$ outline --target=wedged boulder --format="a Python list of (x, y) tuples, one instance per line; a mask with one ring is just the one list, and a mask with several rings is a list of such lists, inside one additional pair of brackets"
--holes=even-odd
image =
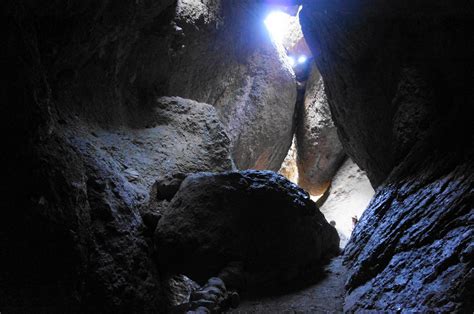
[(296, 132), (297, 163), (298, 169), (298, 184), (312, 195), (319, 195), (324, 193), (329, 186), (332, 179), (344, 160), (345, 154), (341, 143), (338, 138), (337, 129), (331, 117), (331, 113), (325, 92), (323, 79), (315, 65), (313, 65), (310, 76), (307, 82), (304, 104), (299, 114), (299, 120)]
[(231, 261), (242, 261), (244, 269), (249, 275), (249, 287), (281, 284), (312, 271), (323, 262), (325, 258), (338, 253), (339, 238), (335, 229), (329, 224), (306, 192), (276, 173), (268, 171), (249, 171), (218, 173), (200, 173), (189, 175), (183, 182), (178, 192), (164, 212), (156, 230), (154, 239), (158, 252), (159, 264), (171, 271), (178, 271), (200, 281), (216, 274)]

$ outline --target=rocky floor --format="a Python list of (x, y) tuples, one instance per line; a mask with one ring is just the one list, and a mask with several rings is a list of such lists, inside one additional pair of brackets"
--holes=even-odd
[(238, 308), (231, 311), (230, 313), (339, 313), (343, 311), (344, 291), (344, 285), (346, 278), (347, 269), (342, 264), (342, 257), (340, 256), (335, 258), (325, 267), (326, 277), (317, 283), (304, 289), (283, 295), (260, 298), (251, 298), (244, 300)]

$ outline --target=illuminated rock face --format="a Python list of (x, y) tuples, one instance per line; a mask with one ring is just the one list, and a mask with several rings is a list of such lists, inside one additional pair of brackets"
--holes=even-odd
[(218, 111), (220, 117), (231, 140), (232, 154), (236, 167), (240, 169), (263, 169), (278, 170), (291, 144), (294, 128), (294, 116), (296, 97), (295, 79), (289, 66), (285, 64), (283, 52), (277, 50), (264, 25), (264, 9), (256, 10), (256, 5), (249, 1), (211, 1), (205, 7), (201, 2), (189, 1), (179, 1), (174, 22), (182, 31), (175, 37), (170, 45), (174, 48), (171, 58), (168, 87), (165, 93), (195, 100), (213, 105)]
[(296, 151), (295, 140), (293, 140), (293, 142), (283, 163), (279, 171), (279, 173), (285, 177), (292, 182), (296, 184), (298, 183), (298, 168), (296, 162), (297, 154), (296, 156)]
[(369, 1), (337, 2), (323, 1), (303, 1), (303, 9), (300, 14), (303, 31), (324, 80), (329, 104), (344, 148), (357, 164), (366, 171), (373, 186), (378, 187), (375, 196), (359, 222), (345, 251), (345, 259), (350, 269), (345, 306), (347, 311), (462, 311), (471, 312), (473, 308), (472, 245), (473, 232), (472, 185), (474, 177), (472, 163), (473, 152), (472, 139), (472, 75), (474, 46), (465, 40), (472, 37), (472, 10), (451, 1), (438, 1), (435, 5), (429, 1), (406, 3), (398, 1), (390, 1), (376, 4)]
[(330, 110), (324, 88), (324, 84), (319, 72), (315, 66), (312, 66), (311, 73), (306, 86), (305, 98), (298, 116), (298, 123), (296, 133), (296, 139), (298, 174), (298, 184), (312, 195), (322, 195), (330, 185), (331, 181), (344, 160), (345, 153), (338, 137), (337, 130), (333, 122)]
[(472, 308), (472, 271), (474, 230), (472, 226), (473, 219), (472, 198), (472, 186), (474, 179), (472, 163), (464, 157), (460, 158), (461, 163), (456, 165), (438, 155), (429, 157), (422, 162), (417, 162), (417, 170), (406, 173), (406, 179), (398, 181), (396, 172), (388, 178), (388, 183), (380, 187), (355, 229), (351, 239), (345, 250), (345, 260), (351, 265), (347, 286), (348, 292), (345, 306), (347, 310), (372, 308), (379, 309), (394, 309), (399, 307), (409, 311), (426, 311), (435, 309), (445, 312), (467, 311)]

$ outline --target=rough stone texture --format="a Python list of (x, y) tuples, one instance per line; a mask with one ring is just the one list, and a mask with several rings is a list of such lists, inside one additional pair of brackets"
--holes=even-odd
[[(144, 225), (138, 209), (148, 199), (148, 192), (153, 182), (151, 176), (159, 176), (171, 171), (195, 172), (202, 170), (231, 170), (231, 161), (229, 157), (229, 141), (212, 106), (178, 98), (163, 98), (158, 101), (153, 115), (148, 116), (147, 128), (111, 130), (97, 129), (90, 131), (83, 125), (76, 124), (65, 131), (56, 130), (31, 153), (35, 163), (28, 168), (28, 183), (22, 200), (16, 200), (13, 206), (18, 209), (7, 214), (2, 222), (15, 221), (22, 226), (14, 224), (2, 227), (2, 249), (5, 255), (4, 264), (9, 270), (0, 277), (2, 289), (1, 308), (6, 310), (23, 311), (34, 308), (45, 308), (49, 311), (75, 311), (82, 308), (86, 311), (112, 309), (138, 311), (150, 311), (164, 308), (156, 266), (151, 257), (152, 250), (144, 236)], [(25, 213), (20, 208), (30, 208)]]
[[(345, 258), (351, 265), (347, 287), (349, 291), (345, 305), (347, 310), (364, 309), (404, 310), (417, 312), (431, 310), (446, 312), (469, 312), (473, 307), (473, 253), (474, 225), (473, 194), (474, 178), (471, 153), (469, 158), (459, 165), (453, 164), (449, 157), (439, 162), (430, 162), (435, 158), (429, 157), (423, 162), (418, 163), (419, 169), (414, 171), (405, 180), (395, 180), (380, 188), (353, 233), (352, 238), (345, 250)], [(396, 178), (399, 173), (395, 172), (389, 179)]]
[(142, 87), (128, 67), (141, 32), (161, 20), (160, 16), (171, 2), (126, 2), (88, 1), (63, 4), (59, 2), (2, 1), (2, 21), (6, 22), (5, 47), (1, 60), (5, 82), (1, 90), (6, 106), (2, 106), (2, 139), (8, 151), (1, 158), (5, 167), (1, 189), (0, 254), (4, 270), (0, 274), (0, 310), (7, 312), (161, 312), (164, 308), (164, 296), (157, 267), (152, 258), (153, 248), (145, 234), (146, 229), (138, 209), (147, 199), (149, 189), (154, 180), (168, 171), (230, 170), (232, 165), (229, 156), (228, 139), (213, 107), (184, 99), (157, 100), (153, 92), (144, 96)]
[(345, 157), (345, 153), (338, 137), (337, 130), (332, 120), (329, 105), (325, 94), (323, 81), (317, 68), (313, 64), (310, 76), (306, 85), (306, 89), (304, 103), (298, 115), (298, 123), (296, 133), (296, 140), (298, 175), (298, 184), (312, 195), (320, 195), (324, 193), (329, 186), (333, 177), (341, 165)]
[(339, 240), (336, 230), (328, 224), (307, 193), (281, 176), (269, 171), (244, 171), (219, 174), (201, 173), (188, 176), (164, 213), (158, 224), (155, 234), (155, 242), (159, 253), (159, 264), (171, 271), (179, 269), (185, 274), (199, 281), (216, 274), (231, 261), (242, 261), (244, 270), (249, 274), (248, 284), (250, 288), (265, 286), (274, 287), (313, 271), (322, 263), (325, 257), (333, 255), (339, 251)]
[[(158, 177), (169, 174), (205, 171), (223, 171), (232, 169), (232, 162), (230, 158), (230, 142), (218, 117), (216, 111), (212, 106), (194, 101), (177, 97), (161, 97), (155, 101), (155, 106), (145, 113), (141, 121), (141, 125), (135, 124), (135, 128), (95, 128), (91, 131), (84, 133), (85, 126), (76, 128), (72, 124), (68, 131), (69, 137), (77, 137), (79, 141), (85, 141), (90, 145), (97, 147), (116, 161), (122, 170), (122, 174), (130, 181), (147, 192)], [(130, 177), (130, 173), (136, 173), (137, 177)]]
[[(1, 192), (0, 249), (3, 270), (0, 275), (0, 310), (7, 312), (158, 312), (163, 309), (164, 297), (157, 268), (151, 257), (154, 252), (145, 233), (160, 217), (146, 216), (147, 225), (142, 220), (139, 209), (148, 197), (148, 190), (155, 179), (169, 172), (218, 171), (231, 169), (227, 139), (212, 106), (181, 99), (156, 101), (158, 95), (168, 94), (170, 87), (180, 75), (174, 65), (186, 66), (187, 62), (178, 62), (179, 39), (183, 32), (173, 21), (177, 4), (173, 1), (75, 1), (69, 2), (7, 1), (1, 3), (2, 22), (6, 23), (1, 62), (5, 84), (1, 88), (2, 99), (6, 105), (1, 107), (2, 136), (7, 152), (1, 156), (5, 167)], [(255, 46), (265, 34), (259, 34), (254, 41), (230, 40), (222, 33), (226, 46), (236, 48), (228, 51), (219, 67), (203, 59), (208, 77), (226, 68), (232, 58), (235, 65), (251, 56), (254, 60), (245, 78), (260, 75), (260, 79), (248, 84), (251, 96), (262, 100), (260, 104), (273, 112), (272, 139), (264, 149), (275, 153), (281, 145), (280, 157), (270, 154), (275, 168), (291, 140), (294, 99), (293, 77), (281, 66), (272, 45), (265, 41), (265, 53), (260, 54)], [(213, 34), (203, 30), (202, 36), (192, 35), (198, 41), (205, 37), (207, 44), (214, 41)], [(252, 11), (237, 11), (237, 20), (244, 24)], [(214, 13), (212, 9), (197, 20), (208, 23)], [(258, 119), (249, 120), (248, 129), (257, 130)], [(272, 98), (273, 92), (287, 89), (288, 93)], [(228, 81), (232, 81), (234, 68), (226, 72)], [(277, 82), (264, 93), (269, 81), (267, 77)], [(212, 8), (218, 2), (207, 1), (205, 7)], [(254, 109), (252, 101), (244, 108), (249, 112)], [(260, 158), (261, 152), (255, 150), (255, 159)], [(193, 79), (202, 80), (200, 75), (192, 75)], [(262, 107), (254, 108), (263, 115)], [(284, 134), (288, 134), (287, 144), (283, 139)], [(212, 86), (206, 85), (207, 90), (214, 90)], [(281, 125), (281, 133), (274, 131)]]
[[(267, 68), (267, 54), (255, 51), (267, 36), (261, 23), (261, 10), (246, 9), (247, 1), (226, 1), (219, 7), (223, 18), (213, 23), (214, 9), (205, 10), (198, 23), (190, 22), (195, 33), (175, 21), (176, 1), (19, 1), (7, 0), (0, 3), (5, 48), (1, 53), (2, 76), (0, 116), (5, 152), (0, 156), (3, 166), (0, 205), (0, 256), (4, 270), (0, 274), (0, 309), (6, 312), (158, 312), (163, 309), (164, 298), (158, 269), (151, 256), (156, 254), (138, 209), (147, 198), (147, 188), (166, 166), (166, 158), (151, 160), (143, 157), (156, 151), (155, 140), (168, 141), (143, 123), (156, 106), (157, 95), (167, 95), (172, 88), (204, 94), (192, 97), (216, 107), (222, 114), (225, 100), (235, 89), (259, 100), (275, 92), (288, 90), (287, 96), (278, 96), (268, 103), (283, 105), (269, 107), (272, 133), (264, 140), (271, 144), (241, 158), (242, 163), (256, 164), (269, 148), (272, 164), (283, 158), (291, 141), (289, 76), (269, 89), (259, 87), (269, 84), (266, 78), (281, 72), (281, 68)], [(365, 235), (394, 231), (386, 240), (387, 251), (376, 254), (359, 251), (364, 245), (381, 252), (378, 238), (356, 237), (348, 262), (355, 263), (349, 286), (352, 292), (347, 299), (352, 309), (397, 308), (391, 297), (398, 290), (397, 300), (408, 308), (417, 301), (415, 308), (465, 309), (472, 312), (472, 281), (469, 276), (471, 249), (466, 247), (463, 231), (471, 232), (472, 224), (466, 213), (472, 192), (466, 189), (472, 169), (463, 148), (471, 147), (472, 69), (472, 9), (461, 1), (391, 1), (383, 2), (322, 0), (305, 2), (302, 19), (308, 28), (305, 32), (327, 85), (328, 98), (345, 145), (358, 164), (367, 170), (374, 185), (380, 185), (397, 164), (407, 171), (394, 173), (381, 190), (406, 185), (407, 197), (397, 192), (394, 199), (377, 196), (382, 206), (368, 213), (357, 234)], [(192, 74), (181, 73), (188, 63), (179, 61), (187, 44), (182, 34), (204, 44), (192, 51), (226, 52), (214, 63), (205, 63)], [(406, 240), (396, 222), (408, 227), (398, 215), (415, 216), (420, 235), (410, 230), (413, 241)], [(416, 259), (419, 254), (421, 263), (443, 261), (437, 268), (423, 263), (421, 269), (435, 274), (424, 281), (426, 288), (419, 289)], [(201, 77), (219, 77), (219, 89), (191, 82), (179, 85), (177, 79), (191, 77), (201, 81)], [(396, 265), (408, 281), (394, 288), (395, 276), (386, 266)], [(256, 131), (255, 124), (230, 124), (223, 120), (228, 125)], [(245, 109), (243, 117), (253, 117), (251, 105), (234, 107)], [(268, 50), (268, 64), (275, 66), (275, 50)], [(170, 136), (195, 138), (180, 129)], [(431, 193), (435, 184), (445, 182), (434, 197)], [(419, 152), (413, 159), (404, 160), (408, 152)], [(277, 137), (274, 125), (285, 126)], [(211, 8), (218, 2), (200, 1)], [(217, 94), (201, 100), (209, 90)], [(357, 297), (363, 289), (367, 301)], [(417, 148), (420, 141), (428, 142), (426, 147)], [(409, 203), (412, 197), (417, 199), (419, 206)], [(457, 252), (446, 260), (450, 248)], [(233, 82), (235, 77), (247, 79), (242, 82)], [(146, 138), (141, 144), (132, 140)]]
[[(390, 1), (384, 4), (371, 4), (367, 1), (348, 1), (341, 5), (324, 1), (308, 2), (300, 14), (303, 31), (314, 54), (317, 65), (323, 76), (334, 120), (342, 142), (350, 157), (366, 171), (373, 185), (378, 186), (417, 140), (422, 140), (426, 133), (447, 110), (443, 103), (451, 100), (447, 95), (465, 95), (464, 81), (470, 79), (464, 67), (470, 65), (472, 47), (467, 47), (460, 34), (465, 34), (467, 39), (473, 36), (468, 32), (473, 12), (461, 4), (455, 5), (445, 1), (439, 1), (439, 6), (423, 1), (412, 6), (419, 8), (425, 4), (431, 9), (419, 15), (412, 12), (410, 6), (402, 2)], [(415, 25), (417, 20), (423, 25)], [(459, 34), (454, 30), (459, 27)]]
[(176, 48), (173, 53), (168, 88), (165, 93), (171, 95), (176, 95), (208, 103), (216, 107), (230, 137), (232, 145), (232, 156), (238, 169), (268, 169), (277, 171), (281, 165), (291, 144), (294, 127), (294, 114), (296, 98), (295, 79), (292, 71), (284, 60), (284, 52), (277, 50), (263, 24), (265, 7), (249, 1), (233, 1), (217, 1), (178, 1), (177, 10), (174, 22), (182, 31), (173, 44)]
[(305, 41), (301, 28), (299, 21), (299, 10), (298, 6), (283, 7), (281, 8), (277, 6), (279, 10), (288, 14), (288, 26), (282, 38), (282, 44), (289, 57), (294, 57), (296, 61), (300, 55), (307, 56), (309, 59), (311, 56), (311, 52)]
[[(149, 255), (150, 248), (142, 234), (142, 223), (136, 207), (143, 195), (121, 174), (125, 169), (97, 147), (78, 142), (62, 130), (75, 119), (73, 103), (64, 101), (66, 97), (72, 98), (82, 108), (86, 117), (94, 107), (94, 114), (107, 121), (120, 120), (122, 109), (114, 103), (116, 92), (117, 51), (126, 51), (133, 43), (136, 30), (159, 14), (168, 3), (91, 1), (62, 3), (58, 2), (20, 1), (7, 1), (1, 3), (2, 21), (6, 22), (5, 47), (1, 58), (3, 82), (1, 94), (6, 105), (1, 108), (2, 141), (8, 149), (2, 156), (2, 163), (6, 165), (1, 186), (0, 249), (3, 270), (0, 274), (0, 307), (3, 312), (48, 312), (52, 313), (97, 312), (150, 312), (162, 308), (163, 302), (157, 269)], [(76, 79), (90, 88), (69, 94), (64, 91)]]
[(335, 227), (338, 232), (340, 239), (340, 245), (343, 249), (350, 238), (354, 225), (351, 218), (355, 216), (359, 219), (369, 203), (374, 194), (374, 190), (371, 185), (365, 173), (349, 158), (348, 158), (339, 169), (333, 179), (332, 179), (328, 197), (320, 207), (321, 211), (329, 222), (333, 221), (336, 223)]
[(25, 312), (39, 309), (50, 312), (66, 312), (124, 310), (149, 311), (163, 307), (157, 268), (149, 255), (151, 250), (142, 233), (143, 229), (137, 206), (146, 196), (122, 175), (120, 165), (96, 147), (70, 140), (56, 131), (48, 139), (41, 141), (41, 147), (31, 151), (26, 161), (35, 163), (24, 163), (26, 176), (20, 170), (15, 173), (17, 180), (22, 178), (24, 185), (22, 191), (10, 190), (13, 199), (3, 198), (2, 208), (10, 208), (10, 211), (2, 213), (1, 243), (2, 263), (7, 272), (2, 272), (0, 279), (1, 308), (6, 311)]
[(377, 193), (359, 223), (345, 251), (345, 260), (351, 270), (347, 284), (346, 311), (452, 311), (473, 312), (472, 242), (473, 230), (472, 187), (473, 183), (472, 152), (472, 112), (474, 53), (472, 27), (474, 15), (469, 2), (435, 1), (387, 1), (383, 2), (359, 1), (303, 1), (303, 9), (300, 15), (303, 31), (324, 79), (328, 100), (343, 146), (358, 165), (365, 169), (373, 185), (378, 187)]
[(189, 305), (191, 301), (191, 297), (192, 293), (200, 288), (200, 286), (189, 278), (183, 275), (175, 275), (166, 279), (166, 283), (164, 287), (166, 293), (170, 308), (172, 312), (178, 312), (185, 313), (189, 309)]

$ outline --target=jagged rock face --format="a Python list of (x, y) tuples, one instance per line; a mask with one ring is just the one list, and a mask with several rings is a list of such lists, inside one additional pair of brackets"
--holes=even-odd
[(263, 24), (265, 10), (250, 1), (208, 1), (203, 2), (189, 1), (178, 1), (174, 22), (181, 31), (172, 44), (177, 47), (173, 52), (169, 82), (166, 94), (180, 96), (211, 104), (216, 107), (232, 142), (232, 156), (238, 169), (263, 169), (278, 170), (291, 144), (294, 127), (294, 114), (296, 98), (295, 78), (291, 70), (285, 63), (283, 52), (277, 50)]
[(343, 162), (345, 155), (343, 148), (339, 140), (336, 127), (334, 125), (324, 89), (324, 84), (320, 74), (316, 67), (313, 64), (310, 76), (307, 83), (304, 101), (304, 105), (300, 108), (299, 117), (296, 133), (297, 160), (298, 170), (298, 184), (312, 195), (320, 195), (324, 193), (330, 184), (332, 179)]
[(322, 262), (325, 256), (331, 256), (338, 251), (339, 238), (335, 229), (329, 225), (307, 193), (281, 176), (272, 172), (245, 171), (218, 174), (200, 173), (188, 176), (164, 212), (155, 232), (155, 240), (159, 253), (158, 258), (161, 264), (170, 271), (179, 270), (194, 279), (203, 280), (216, 274), (230, 262), (241, 261), (245, 270), (249, 275), (248, 283), (249, 287), (278, 285), (311, 271)]
[(24, 163), (26, 174), (18, 170), (14, 179), (24, 183), (22, 191), (10, 190), (13, 199), (5, 198), (2, 205), (12, 210), (2, 213), (2, 228), (1, 247), (4, 267), (9, 271), (2, 273), (0, 295), (2, 308), (8, 311), (28, 312), (33, 309), (47, 309), (52, 312), (104, 311), (130, 309), (147, 312), (163, 306), (158, 272), (155, 264), (148, 254), (152, 251), (143, 235), (143, 228), (137, 207), (146, 196), (122, 175), (120, 165), (112, 158), (95, 146), (77, 142), (55, 132), (46, 140), (40, 141), (41, 145), (30, 152), (28, 163)]
[(443, 312), (469, 312), (473, 309), (472, 287), (474, 276), (472, 270), (474, 258), (473, 252), (474, 224), (472, 189), (474, 178), (471, 153), (469, 159), (461, 158), (462, 163), (457, 165), (447, 158), (435, 162), (431, 156), (426, 160), (418, 163), (419, 169), (410, 173), (408, 178), (388, 184), (380, 188), (353, 233), (351, 240), (345, 250), (345, 258), (351, 265), (347, 287), (349, 292), (345, 305), (347, 310), (362, 309), (378, 309), (393, 310), (400, 308), (409, 311), (421, 312), (431, 310), (437, 310)]
[(472, 234), (473, 230), (472, 191), (473, 176), (472, 159), (472, 132), (471, 113), (473, 92), (471, 88), (474, 50), (472, 39), (473, 15), (468, 3), (454, 3), (450, 1), (420, 2), (387, 1), (383, 3), (364, 1), (303, 1), (303, 9), (300, 14), (303, 31), (324, 80), (329, 103), (343, 146), (358, 165), (365, 169), (373, 185), (378, 187), (377, 192), (358, 225), (346, 249), (345, 260), (352, 270), (347, 284), (346, 311), (370, 310), (447, 311), (472, 311)]

